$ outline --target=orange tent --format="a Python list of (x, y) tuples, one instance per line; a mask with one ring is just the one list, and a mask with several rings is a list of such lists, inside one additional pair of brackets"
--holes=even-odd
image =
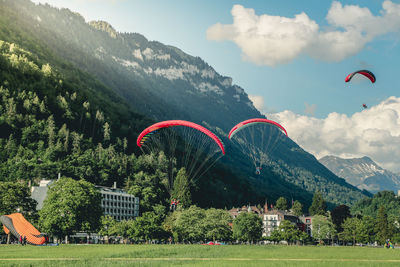
[(0, 217), (0, 220), (3, 224), (3, 228), (6, 234), (12, 233), (18, 240), (20, 236), (24, 237), (25, 235), (28, 243), (36, 245), (41, 245), (45, 243), (45, 237), (31, 224), (25, 219), (21, 213), (15, 213), (8, 215), (4, 215)]

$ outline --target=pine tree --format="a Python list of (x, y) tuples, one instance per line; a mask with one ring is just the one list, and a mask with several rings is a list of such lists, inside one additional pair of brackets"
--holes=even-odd
[(337, 231), (339, 232), (343, 231), (342, 224), (347, 218), (351, 217), (350, 210), (350, 209), (348, 206), (344, 205), (340, 205), (336, 207), (331, 211), (332, 222), (333, 222), (335, 226)]
[(286, 210), (288, 209), (287, 204), (287, 200), (285, 199), (287, 198), (282, 197), (278, 198), (278, 199), (276, 203), (276, 209), (281, 210)]
[(171, 198), (174, 199), (179, 200), (180, 205), (183, 207), (189, 207), (191, 204), (191, 200), (190, 185), (188, 177), (186, 171), (186, 170), (183, 166), (178, 172), (174, 182), (173, 189), (171, 194)]
[(51, 148), (53, 147), (55, 138), (55, 124), (54, 120), (53, 115), (50, 115), (47, 120), (47, 125), (48, 141), (48, 147)]
[(387, 238), (388, 239), (390, 236), (390, 231), (388, 222), (388, 218), (386, 210), (384, 206), (380, 206), (378, 212), (378, 214), (376, 218), (375, 228), (376, 236), (376, 240), (381, 244), (383, 244)]
[(314, 216), (315, 215), (324, 215), (326, 214), (326, 210), (327, 208), (326, 203), (322, 196), (322, 193), (318, 191), (314, 194), (314, 195), (312, 204), (309, 209), (309, 213)]
[(103, 126), (103, 140), (105, 141), (109, 141), (110, 139), (111, 133), (110, 124), (109, 126), (108, 122), (105, 122)]
[(301, 216), (303, 213), (303, 205), (297, 200), (295, 201), (294, 202), (294, 203), (292, 207), (292, 211), (294, 215), (299, 216)]

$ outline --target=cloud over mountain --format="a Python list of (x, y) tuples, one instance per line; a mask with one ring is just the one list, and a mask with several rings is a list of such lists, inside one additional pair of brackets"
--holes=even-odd
[(396, 172), (400, 171), (400, 97), (393, 96), (370, 108), (354, 114), (350, 117), (344, 114), (340, 114), (335, 112), (329, 114), (326, 118), (320, 119), (303, 115), (299, 115), (287, 110), (282, 112), (268, 115), (268, 117), (281, 123), (287, 129), (289, 136), (306, 150), (314, 155), (318, 158), (328, 155), (334, 155), (344, 158), (361, 157), (366, 155), (370, 157), (385, 168)]
[(218, 41), (233, 41), (241, 48), (243, 59), (259, 65), (267, 65), (272, 66), (289, 62), (301, 55), (305, 54), (313, 58), (330, 62), (340, 61), (359, 52), (371, 41), (378, 36), (393, 32), (398, 32), (400, 28), (400, 5), (389, 1), (384, 1), (379, 16), (374, 16), (369, 9), (354, 5), (344, 5), (334, 0), (326, 16), (329, 26), (323, 29), (305, 13), (296, 14), (293, 18), (268, 15), (269, 14), (257, 15), (253, 8), (246, 8), (241, 5), (234, 5), (231, 11), (233, 18), (233, 24), (224, 24), (218, 23), (209, 27), (207, 31), (207, 39)]

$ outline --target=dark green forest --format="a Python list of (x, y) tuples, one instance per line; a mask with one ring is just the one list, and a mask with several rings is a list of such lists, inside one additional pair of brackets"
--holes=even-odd
[[(300, 200), (307, 209), (316, 190), (322, 192), (330, 207), (339, 204), (352, 204), (365, 196), (372, 196), (367, 192), (362, 192), (336, 176), (318, 162), (315, 158), (289, 139), (282, 144), (272, 156), (273, 160), (260, 176), (256, 176), (248, 158), (231, 145), (226, 133), (235, 123), (253, 116), (261, 116), (258, 111), (253, 110), (245, 103), (238, 103), (232, 94), (242, 88), (232, 86), (221, 96), (191, 92), (188, 84), (179, 80), (172, 81), (163, 78), (134, 73), (114, 59), (128, 59), (133, 50), (149, 47), (155, 51), (164, 51), (177, 60), (186, 60), (199, 68), (211, 68), (199, 58), (188, 55), (176, 48), (156, 42), (149, 42), (144, 36), (134, 33), (118, 33), (108, 23), (100, 22), (87, 24), (82, 16), (66, 9), (58, 9), (45, 5), (36, 5), (27, 0), (0, 0), (0, 36), (1, 44), (0, 67), (0, 154), (0, 181), (32, 181), (34, 185), (42, 178), (56, 178), (59, 174), (76, 179), (84, 179), (96, 184), (110, 186), (116, 181), (119, 187), (135, 188), (138, 195), (145, 188), (160, 192), (160, 197), (154, 199), (150, 196), (139, 196), (160, 204), (168, 202), (160, 176), (165, 171), (158, 155), (144, 156), (134, 143), (139, 132), (154, 122), (163, 119), (184, 119), (203, 124), (218, 135), (226, 146), (227, 154), (191, 188), (192, 202), (202, 207), (228, 208), (245, 204), (263, 204), (265, 200), (274, 201), (283, 195), (288, 199)], [(168, 67), (169, 63), (163, 61), (153, 62), (148, 61), (146, 67)], [(103, 47), (106, 51), (99, 54), (98, 47)], [(222, 80), (226, 78), (218, 75), (216, 79)], [(210, 83), (215, 82), (208, 78), (203, 78)], [(201, 82), (202, 77), (198, 75), (196, 79)], [(175, 101), (164, 101), (171, 98)]]

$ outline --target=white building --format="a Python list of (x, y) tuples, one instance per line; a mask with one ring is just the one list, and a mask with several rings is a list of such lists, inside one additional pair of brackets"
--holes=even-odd
[[(115, 219), (119, 221), (122, 220), (134, 219), (139, 216), (139, 198), (133, 195), (129, 194), (122, 189), (116, 188), (115, 182), (112, 188), (108, 187), (98, 186), (95, 187), (100, 191), (102, 199), (101, 202), (101, 206), (103, 210), (103, 214), (112, 216)], [(38, 202), (36, 209), (39, 210), (43, 207), (43, 203), (46, 197), (49, 186), (55, 181), (53, 180), (41, 180), (39, 186), (31, 186), (31, 197)]]
[(114, 187), (110, 188), (108, 187), (96, 186), (100, 191), (102, 197), (101, 206), (103, 210), (104, 215), (109, 215), (118, 221), (123, 220), (133, 219), (139, 216), (139, 198), (127, 193), (122, 189), (118, 189), (114, 183)]
[(301, 222), (297, 216), (291, 214), (284, 211), (278, 210), (267, 210), (263, 215), (262, 213), (263, 229), (263, 236), (270, 236), (273, 231), (278, 228), (283, 220), (288, 220), (298, 228), (299, 228)]

